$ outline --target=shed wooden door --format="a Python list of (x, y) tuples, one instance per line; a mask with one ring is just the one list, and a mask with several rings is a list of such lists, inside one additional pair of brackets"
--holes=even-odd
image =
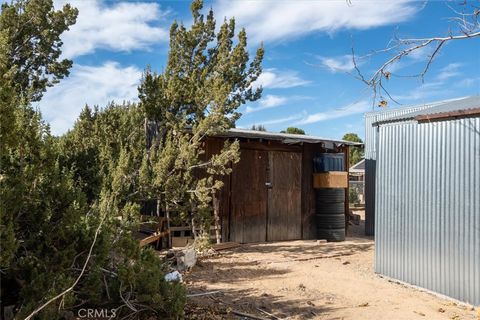
[(233, 167), (232, 175), (231, 198), (230, 241), (243, 243), (256, 242), (262, 242), (266, 241), (267, 190), (265, 185), (267, 177), (268, 154), (266, 151), (241, 149), (240, 161)]
[(301, 227), (302, 223), (301, 210), (301, 169), (302, 157), (301, 153), (269, 151), (269, 180), (271, 184), (271, 188), (268, 192), (268, 214), (267, 237), (268, 241), (288, 240), (301, 239)]

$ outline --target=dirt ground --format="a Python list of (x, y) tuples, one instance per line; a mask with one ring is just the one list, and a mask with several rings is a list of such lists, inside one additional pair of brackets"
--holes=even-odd
[[(317, 241), (297, 241), (251, 244), (220, 252), (216, 255), (200, 260), (194, 268), (185, 277), (189, 294), (213, 291), (221, 291), (212, 295), (189, 298), (190, 318), (201, 319), (249, 319), (235, 314), (231, 311), (247, 313), (262, 319), (446, 319), (480, 319), (480, 310), (451, 301), (380, 277), (374, 273), (373, 266), (374, 246), (373, 239), (363, 237), (363, 220), (361, 225), (351, 229), (347, 241), (339, 243), (317, 243)], [(215, 310), (210, 314), (207, 310)]]

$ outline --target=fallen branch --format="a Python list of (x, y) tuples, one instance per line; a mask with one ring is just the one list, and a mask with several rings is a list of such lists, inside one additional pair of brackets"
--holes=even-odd
[(194, 294), (190, 294), (186, 295), (187, 298), (194, 297), (210, 295), (219, 294), (223, 292), (219, 291), (210, 291), (212, 292), (198, 293)]
[(262, 308), (255, 308), (259, 311), (267, 315), (272, 318), (277, 320), (281, 320), (282, 319), (266, 311), (261, 309)]
[(119, 295), (121, 299), (128, 308), (135, 312), (139, 312), (138, 311), (130, 302), (128, 298), (130, 297), (130, 294), (127, 298), (127, 299), (123, 297), (122, 292), (122, 286), (123, 284), (121, 282), (119, 290)]
[(258, 317), (258, 316), (246, 313), (245, 313), (238, 311), (233, 310), (232, 313), (236, 315), (252, 319), (259, 320), (268, 320), (262, 317)]
[(85, 271), (92, 254), (94, 246), (96, 242), (99, 233), (104, 221), (105, 217), (103, 217), (98, 226), (95, 233), (93, 241), (90, 247), (89, 252), (82, 269), (79, 275), (73, 284), (68, 288), (67, 289), (56, 296), (52, 298), (39, 307), (34, 310), (31, 314), (24, 319), (25, 320), (29, 320), (39, 312), (42, 310), (51, 303), (56, 300), (62, 297), (66, 294), (74, 289), (74, 288), (78, 283), (83, 275)]
[(215, 244), (211, 247), (216, 251), (219, 251), (224, 250), (236, 248), (241, 246), (241, 244), (234, 242), (223, 242), (225, 243)]

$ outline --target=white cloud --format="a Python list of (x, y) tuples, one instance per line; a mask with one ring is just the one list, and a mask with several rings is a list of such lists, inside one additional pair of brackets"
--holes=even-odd
[(72, 58), (93, 52), (97, 49), (106, 49), (114, 51), (129, 51), (137, 49), (145, 49), (154, 44), (163, 41), (168, 41), (168, 32), (157, 24), (167, 13), (160, 10), (159, 4), (155, 3), (136, 2), (132, 3), (122, 2), (113, 2), (112, 5), (106, 5), (100, 0), (75, 0), (73, 1), (61, 0), (56, 2), (56, 7), (60, 7), (66, 2), (70, 3), (80, 11), (76, 23), (71, 29), (62, 35), (63, 45), (63, 56), (67, 58)]
[(340, 108), (339, 108), (313, 114), (307, 116), (295, 123), (299, 125), (308, 124), (319, 122), (327, 120), (339, 118), (362, 113), (366, 112), (370, 110), (372, 106), (371, 101), (363, 100)]
[(72, 127), (75, 120), (85, 104), (94, 105), (104, 106), (111, 101), (123, 102), (125, 100), (135, 101), (137, 98), (137, 87), (141, 77), (142, 71), (134, 66), (122, 67), (116, 62), (107, 62), (99, 66), (89, 66), (75, 65), (71, 71), (71, 75), (54, 87), (49, 89), (39, 104), (42, 113), (44, 117), (51, 125), (52, 133), (58, 135), (63, 133)]
[(467, 86), (473, 83), (470, 79), (464, 79), (460, 81), (456, 81), (453, 83), (449, 79), (462, 75), (459, 69), (462, 65), (461, 63), (451, 63), (440, 69), (438, 74), (433, 77), (433, 81), (421, 84), (408, 92), (408, 93), (393, 96), (396, 101), (406, 102), (425, 101), (431, 99), (445, 97), (455, 93), (454, 86), (457, 87), (461, 84)]
[(463, 79), (458, 82), (455, 83), (455, 87), (460, 88), (465, 88), (472, 87), (476, 84), (479, 89), (480, 87), (480, 77), (468, 78)]
[(247, 106), (246, 109), (246, 114), (263, 110), (276, 107), (284, 104), (287, 102), (287, 98), (285, 97), (274, 95), (266, 95), (266, 97), (259, 100), (259, 105), (261, 106), (254, 108), (256, 107)]
[[(353, 60), (351, 55), (343, 55), (345, 56), (331, 57), (327, 57), (319, 56), (320, 61), (323, 67), (327, 68), (330, 72), (334, 73), (343, 72), (348, 72), (352, 71), (355, 67)], [(357, 65), (358, 65), (362, 64), (357, 61), (356, 60)]]
[(298, 72), (294, 71), (279, 71), (273, 68), (268, 68), (270, 69), (265, 69), (252, 86), (256, 87), (261, 86), (264, 88), (289, 88), (293, 87), (302, 86), (310, 83), (310, 81), (303, 79), (299, 77)]
[(285, 103), (286, 102), (286, 98), (284, 97), (273, 95), (267, 95), (267, 96), (259, 101), (260, 105), (265, 108), (269, 108), (281, 105)]
[(457, 76), (461, 75), (461, 73), (457, 70), (463, 65), (460, 63), (451, 63), (441, 69), (440, 70), (439, 74), (436, 76), (436, 80), (439, 81), (444, 81)]
[(397, 101), (404, 103), (419, 101), (424, 101), (429, 100), (436, 97), (443, 96), (447, 95), (451, 93), (450, 89), (444, 87), (444, 82), (434, 81), (436, 82), (425, 83), (418, 86), (404, 94), (400, 95), (395, 95), (394, 98)]
[(274, 125), (289, 122), (297, 120), (301, 118), (303, 116), (299, 115), (295, 115), (291, 116), (273, 119), (265, 121), (257, 121), (257, 122), (250, 125), (244, 126), (248, 128), (249, 128), (253, 125), (265, 125), (263, 126)]
[(398, 23), (412, 18), (417, 11), (421, 9), (421, 5), (408, 0), (386, 1), (353, 1), (350, 6), (347, 1), (314, 1), (308, 0), (286, 1), (262, 1), (258, 0), (242, 1), (217, 0), (213, 7), (219, 12), (218, 17), (235, 17), (238, 25), (245, 27), (250, 38), (254, 43), (284, 40), (289, 38), (301, 36), (313, 32), (333, 32), (343, 29), (356, 29), (361, 30)]

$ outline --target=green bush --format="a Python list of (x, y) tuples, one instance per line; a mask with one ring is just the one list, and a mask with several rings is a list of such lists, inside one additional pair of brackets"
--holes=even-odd
[(349, 188), (349, 200), (350, 204), (359, 204), (360, 202), (359, 196), (357, 190), (354, 188)]
[[(67, 75), (71, 64), (69, 60), (59, 60), (61, 43), (60, 35), (75, 22), (77, 11), (68, 5), (56, 11), (51, 0), (26, 0), (3, 3), (0, 13), (0, 178), (0, 266), (2, 307), (13, 306), (15, 319), (23, 319), (45, 303), (71, 287), (79, 279), (73, 290), (53, 301), (34, 315), (34, 319), (61, 319), (65, 311), (74, 311), (80, 307), (101, 308), (106, 306), (121, 307), (120, 313), (127, 314), (132, 311), (126, 307), (126, 300), (134, 307), (154, 315), (159, 318), (174, 318), (181, 315), (185, 299), (185, 290), (182, 284), (165, 282), (163, 277), (166, 271), (160, 258), (148, 250), (141, 250), (131, 234), (137, 227), (139, 207), (136, 200), (126, 196), (126, 192), (132, 192), (132, 184), (120, 178), (135, 166), (134, 160), (121, 155), (129, 152), (133, 159), (142, 159), (137, 153), (146, 151), (143, 145), (128, 149), (139, 141), (131, 132), (140, 132), (143, 117), (129, 111), (128, 107), (114, 108), (99, 120), (97, 132), (87, 126), (95, 123), (93, 118), (78, 121), (85, 127), (74, 129), (77, 133), (58, 138), (51, 135), (48, 126), (31, 104), (40, 100), (44, 91)], [(108, 136), (110, 144), (98, 144)], [(92, 255), (88, 258), (93, 243)]]

